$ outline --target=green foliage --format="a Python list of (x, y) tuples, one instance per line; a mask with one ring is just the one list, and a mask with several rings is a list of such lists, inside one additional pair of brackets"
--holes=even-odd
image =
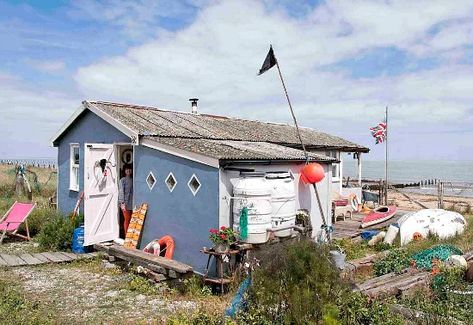
[(182, 293), (190, 295), (194, 297), (202, 297), (209, 296), (213, 293), (212, 292), (211, 288), (203, 283), (202, 278), (197, 276), (192, 276), (192, 277), (184, 280), (182, 288), (183, 288)]
[(389, 252), (386, 257), (379, 260), (374, 263), (374, 272), (376, 276), (380, 276), (389, 273), (394, 272), (398, 273), (410, 265), (410, 254), (406, 250), (400, 249), (396, 249)]
[(389, 308), (389, 302), (381, 303), (375, 300), (372, 301), (367, 297), (358, 292), (347, 292), (339, 301), (341, 313), (340, 318), (342, 324), (377, 324), (390, 325), (403, 324), (402, 319), (392, 314)]
[(71, 247), (73, 232), (76, 227), (78, 227), (81, 222), (81, 218), (76, 218), (73, 220), (58, 213), (56, 213), (43, 226), (40, 232), (36, 238), (41, 248), (48, 250), (61, 250), (68, 249)]
[(328, 247), (318, 245), (308, 239), (288, 245), (273, 245), (267, 248), (261, 258), (261, 268), (256, 270), (253, 281), (251, 305), (255, 308), (259, 308), (262, 314), (275, 323), (283, 323), (304, 324), (323, 321), (325, 307), (330, 304), (334, 305), (339, 293), (344, 288), (340, 281), (338, 272), (332, 264), (328, 251)]
[(215, 245), (222, 244), (230, 245), (232, 243), (236, 241), (236, 234), (234, 230), (232, 228), (223, 226), (219, 229), (210, 228), (209, 233), (209, 238)]
[(332, 249), (342, 250), (346, 255), (347, 260), (351, 260), (360, 258), (365, 256), (371, 253), (375, 253), (372, 247), (368, 246), (367, 241), (355, 242), (347, 238), (336, 240), (332, 241)]
[[(45, 205), (37, 205), (29, 216), (27, 220), (30, 233), (31, 238), (32, 237), (38, 234), (44, 226), (54, 219), (62, 215), (55, 209)], [(20, 228), (20, 232), (25, 233), (26, 229), (24, 223)]]
[(6, 281), (0, 278), (0, 319), (2, 324), (53, 324), (57, 323), (54, 319), (56, 312), (49, 307), (37, 302), (27, 300), (25, 296), (17, 284), (11, 283), (11, 281)]
[(127, 282), (126, 288), (131, 291), (134, 291), (142, 294), (149, 295), (157, 294), (158, 292), (157, 288), (155, 284), (149, 280), (141, 276), (133, 274), (129, 274), (129, 279)]
[[(190, 314), (186, 313), (182, 313), (173, 315), (166, 319), (164, 323), (168, 325), (199, 325), (203, 324), (208, 325), (216, 325), (235, 324), (230, 320), (226, 319), (220, 315), (210, 314), (201, 310), (199, 310)], [(254, 323), (247, 323), (250, 324), (256, 324)]]

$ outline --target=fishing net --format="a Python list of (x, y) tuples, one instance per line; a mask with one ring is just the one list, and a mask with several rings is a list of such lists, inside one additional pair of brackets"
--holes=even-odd
[(462, 255), (462, 251), (454, 246), (450, 245), (443, 244), (427, 249), (415, 254), (412, 258), (415, 262), (416, 267), (419, 269), (427, 270), (431, 271), (433, 266), (432, 261), (434, 260), (445, 261), (452, 255)]

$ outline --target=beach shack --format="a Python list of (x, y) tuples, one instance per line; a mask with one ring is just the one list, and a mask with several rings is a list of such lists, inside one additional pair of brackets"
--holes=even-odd
[[(166, 235), (172, 236), (175, 242), (174, 259), (193, 266), (196, 271), (205, 269), (206, 257), (199, 253), (199, 249), (211, 246), (209, 239), (209, 229), (233, 225), (234, 186), (244, 173), (284, 172), (291, 177), (295, 195), (293, 200), (297, 209), (304, 209), (308, 211), (314, 231), (313, 236), (318, 234), (322, 221), (313, 188), (299, 181), (300, 172), (306, 161), (294, 127), (286, 124), (273, 123), (197, 113), (197, 100), (193, 100), (192, 111), (186, 112), (165, 110), (152, 107), (96, 101), (84, 101), (52, 139), (52, 145), (58, 148), (58, 176), (57, 197), (58, 209), (64, 213), (71, 213), (83, 192), (83, 208), (85, 231), (85, 244), (89, 245), (113, 240), (119, 237), (120, 230), (118, 200), (118, 183), (125, 165), (131, 165), (133, 170), (133, 204), (137, 206), (144, 202), (149, 205), (142, 233), (140, 249), (153, 240)], [(331, 199), (332, 191), (339, 190), (335, 182), (341, 181), (340, 152), (351, 152), (359, 155), (369, 149), (341, 138), (307, 128), (301, 128), (302, 138), (309, 152), (309, 159), (322, 165), (325, 176), (324, 180), (317, 184), (321, 200), (321, 207), (330, 224)]]

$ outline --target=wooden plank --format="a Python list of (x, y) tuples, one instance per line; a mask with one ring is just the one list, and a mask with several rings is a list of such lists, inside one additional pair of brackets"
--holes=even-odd
[(144, 203), (137, 209), (133, 210), (131, 218), (127, 231), (125, 238), (124, 247), (131, 248), (135, 249), (137, 247), (146, 215), (148, 207), (148, 203)]
[(27, 263), (23, 260), (15, 255), (1, 254), (2, 259), (9, 265), (7, 266), (20, 266), (27, 265)]
[[(172, 270), (178, 273), (184, 274), (193, 271), (192, 267), (183, 263), (174, 260), (166, 259), (166, 258), (145, 253), (139, 250), (133, 249), (127, 249), (121, 246), (114, 244), (108, 247), (108, 254), (115, 256), (121, 259), (126, 260), (145, 267), (149, 268), (153, 271), (157, 272), (161, 272), (163, 268), (168, 270)], [(98, 250), (102, 246), (96, 245)]]
[(33, 256), (33, 257), (39, 260), (44, 263), (48, 263), (53, 262), (47, 258), (40, 253), (35, 253), (31, 255)]
[(63, 262), (64, 259), (62, 257), (58, 256), (52, 252), (44, 252), (39, 254), (45, 257), (51, 262), (57, 263), (59, 262)]
[(2, 259), (0, 255), (0, 267), (3, 266), (8, 266), (8, 264), (4, 259), (3, 261), (3, 257)]
[(61, 252), (61, 254), (66, 256), (70, 258), (70, 260), (74, 260), (78, 258), (78, 255), (74, 253), (66, 252)]
[(21, 254), (20, 257), (22, 259), (29, 265), (35, 265), (41, 264), (45, 263), (40, 260), (31, 255), (32, 254), (24, 253), (26, 254)]

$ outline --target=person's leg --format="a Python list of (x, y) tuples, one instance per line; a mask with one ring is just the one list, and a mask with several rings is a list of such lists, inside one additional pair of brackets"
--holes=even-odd
[(132, 210), (123, 210), (124, 218), (124, 228), (125, 236), (126, 236), (131, 218), (132, 212)]
[(126, 231), (125, 233), (124, 224), (125, 224), (124, 221), (125, 220), (123, 211), (120, 208), (119, 219), (119, 236), (120, 238), (125, 239)]

